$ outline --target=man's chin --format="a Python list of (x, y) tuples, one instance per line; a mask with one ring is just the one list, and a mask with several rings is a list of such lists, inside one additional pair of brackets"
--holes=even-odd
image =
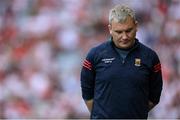
[(119, 45), (119, 48), (122, 49), (127, 49), (131, 48), (131, 45)]

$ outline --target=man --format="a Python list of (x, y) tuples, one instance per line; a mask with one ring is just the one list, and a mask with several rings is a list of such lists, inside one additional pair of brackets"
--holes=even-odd
[(137, 20), (136, 22), (134, 11), (128, 7), (119, 5), (117, 5), (110, 11), (109, 18), (109, 25), (108, 25), (111, 37), (110, 40), (105, 42), (98, 46), (91, 49), (83, 63), (83, 67), (81, 73), (81, 79), (82, 95), (88, 108), (91, 113), (91, 119), (106, 118), (142, 118), (146, 119), (148, 116), (148, 112), (159, 102), (160, 96), (162, 89), (162, 84), (161, 65), (158, 57), (156, 53), (152, 50), (141, 43), (136, 39), (137, 25)]

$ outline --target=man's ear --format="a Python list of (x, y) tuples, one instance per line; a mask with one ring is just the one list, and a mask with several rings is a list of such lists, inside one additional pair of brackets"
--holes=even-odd
[(109, 24), (108, 26), (110, 34), (112, 34), (112, 26)]
[(136, 30), (137, 32), (138, 27), (138, 23), (139, 22), (135, 21)]

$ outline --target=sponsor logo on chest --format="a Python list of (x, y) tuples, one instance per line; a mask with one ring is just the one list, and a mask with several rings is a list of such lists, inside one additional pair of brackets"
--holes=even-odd
[(102, 59), (103, 62), (107, 64), (110, 63), (114, 62), (112, 61), (116, 59), (113, 57), (113, 58), (106, 58)]

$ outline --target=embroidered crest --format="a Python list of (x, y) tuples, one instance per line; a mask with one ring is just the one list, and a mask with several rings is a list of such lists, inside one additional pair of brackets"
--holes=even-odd
[(141, 59), (139, 58), (135, 58), (135, 66), (141, 66)]

